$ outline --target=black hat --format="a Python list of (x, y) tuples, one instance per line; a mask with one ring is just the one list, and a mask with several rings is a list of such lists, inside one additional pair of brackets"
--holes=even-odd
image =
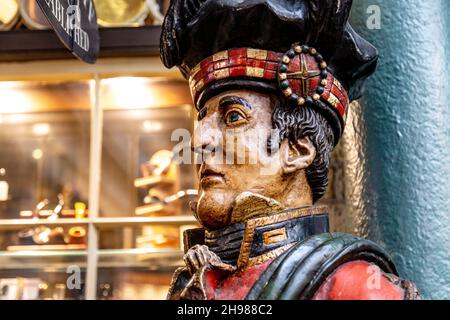
[(233, 86), (250, 87), (259, 90), (268, 90), (280, 93), (299, 105), (308, 104), (317, 105), (325, 114), (337, 135), (337, 141), (342, 132), (349, 101), (360, 98), (362, 82), (375, 70), (378, 56), (377, 50), (354, 31), (347, 21), (353, 0), (172, 0), (162, 28), (161, 43), (161, 58), (167, 68), (178, 66), (185, 77), (189, 80), (196, 108), (201, 109), (206, 100), (220, 90), (226, 90)]

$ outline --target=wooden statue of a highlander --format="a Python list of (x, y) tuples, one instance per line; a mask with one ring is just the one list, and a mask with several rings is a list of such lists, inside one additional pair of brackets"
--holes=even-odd
[[(192, 141), (192, 150), (203, 155), (199, 170), (199, 198), (194, 207), (194, 213), (203, 228), (188, 231), (185, 235), (185, 266), (175, 272), (168, 299), (417, 299), (419, 294), (412, 283), (399, 278), (395, 266), (387, 253), (375, 243), (348, 234), (330, 233), (326, 207), (313, 205), (326, 191), (330, 154), (342, 135), (350, 102), (360, 97), (363, 82), (375, 69), (377, 62), (377, 50), (354, 31), (347, 21), (352, 0), (172, 0), (163, 25), (161, 41), (161, 57), (167, 67), (177, 66), (189, 82), (201, 129), (195, 132)], [(245, 161), (233, 153), (231, 162), (226, 160), (234, 149), (243, 151)], [(249, 162), (248, 155), (257, 155)], [(224, 148), (234, 142), (234, 148)]]

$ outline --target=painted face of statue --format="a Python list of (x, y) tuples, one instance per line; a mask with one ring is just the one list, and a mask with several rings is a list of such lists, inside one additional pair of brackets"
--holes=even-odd
[(285, 139), (272, 152), (268, 152), (268, 142), (272, 134), (277, 135), (273, 130), (272, 117), (273, 111), (278, 102), (274, 96), (247, 90), (236, 90), (224, 92), (208, 100), (205, 105), (206, 112), (195, 131), (191, 145), (194, 151), (201, 156), (201, 163), (198, 167), (199, 185), (199, 198), (197, 206), (197, 217), (204, 226), (209, 229), (218, 229), (236, 222), (242, 222), (245, 217), (233, 217), (233, 210), (238, 196), (247, 192), (272, 199), (282, 204), (286, 208), (312, 204), (312, 194), (305, 175), (305, 170), (313, 161), (316, 155), (316, 149), (308, 137), (302, 137), (293, 143)]

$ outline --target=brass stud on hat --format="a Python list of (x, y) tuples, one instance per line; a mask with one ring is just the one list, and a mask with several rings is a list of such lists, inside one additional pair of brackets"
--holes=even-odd
[(288, 97), (292, 95), (292, 89), (290, 88), (288, 88), (283, 91), (283, 92), (286, 97)]
[(303, 106), (304, 105), (306, 101), (303, 97), (299, 97), (297, 100), (297, 103), (299, 106)]

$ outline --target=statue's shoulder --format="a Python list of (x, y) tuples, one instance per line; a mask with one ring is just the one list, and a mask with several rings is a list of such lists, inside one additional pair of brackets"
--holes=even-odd
[(402, 279), (395, 275), (383, 272), (378, 266), (366, 261), (360, 260), (345, 263), (337, 268), (326, 280), (317, 291), (314, 295), (313, 300), (414, 300), (419, 299), (419, 295), (415, 286), (412, 282)]
[(333, 273), (346, 264), (353, 262), (361, 261), (376, 267), (385, 274), (397, 277), (398, 273), (389, 255), (382, 247), (371, 241), (353, 235), (341, 233), (326, 233), (310, 237), (304, 241), (300, 242), (274, 260), (251, 289), (246, 299), (256, 300), (263, 299), (284, 299), (288, 300), (301, 299), (312, 299), (316, 293)]

